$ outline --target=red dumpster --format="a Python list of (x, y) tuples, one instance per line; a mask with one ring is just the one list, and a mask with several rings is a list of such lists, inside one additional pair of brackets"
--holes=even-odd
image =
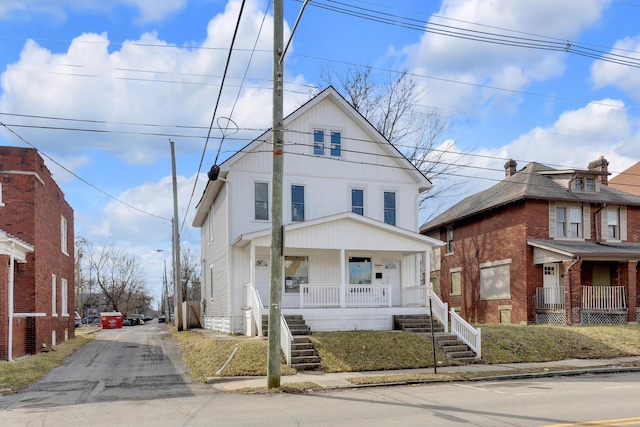
[(122, 328), (122, 314), (119, 312), (100, 312), (101, 325), (102, 329), (109, 329)]

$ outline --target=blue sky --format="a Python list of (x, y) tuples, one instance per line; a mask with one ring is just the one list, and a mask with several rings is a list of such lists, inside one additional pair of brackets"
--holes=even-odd
[[(159, 296), (163, 254), (155, 249), (170, 249), (172, 208), (169, 138), (176, 142), (181, 232), (184, 242), (198, 248), (199, 232), (189, 226), (206, 179), (196, 177), (201, 158), (203, 175), (213, 163), (220, 145), (221, 131), (215, 125), (205, 149), (205, 143), (241, 2), (217, 0), (1, 0), (0, 7), (0, 119), (11, 131), (0, 126), (0, 144), (26, 146), (19, 136), (39, 149), (75, 211), (76, 234), (95, 242), (109, 242), (127, 247), (144, 262), (150, 287)], [(380, 80), (406, 69), (423, 92), (414, 114), (436, 113), (453, 125), (452, 152), (444, 157), (461, 165), (449, 179), (463, 183), (459, 191), (426, 208), (423, 219), (463, 197), (492, 185), (503, 177), (506, 158), (516, 159), (520, 168), (532, 160), (550, 165), (583, 168), (603, 154), (610, 162), (610, 171), (620, 172), (639, 160), (640, 148), (640, 28), (640, 1), (586, 0), (447, 0), (443, 1), (375, 0), (313, 0), (306, 9), (285, 61), (285, 114), (307, 101), (311, 89), (321, 84), (320, 71), (371, 66)], [(216, 117), (231, 117), (242, 131), (225, 139), (219, 155), (221, 161), (270, 126), (272, 22), (271, 3), (261, 0), (247, 0)], [(284, 1), (287, 37), (303, 3), (289, 0)], [(453, 32), (467, 31), (465, 37), (438, 34), (425, 28)], [(546, 48), (523, 48), (523, 43), (545, 43)], [(491, 37), (490, 43), (470, 39), (480, 36)], [(610, 63), (606, 58), (623, 61), (625, 65)], [(547, 46), (565, 46), (554, 51)]]

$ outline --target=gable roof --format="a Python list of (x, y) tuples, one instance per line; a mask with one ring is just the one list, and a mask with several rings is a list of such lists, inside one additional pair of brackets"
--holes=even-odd
[[(368, 136), (382, 148), (388, 156), (398, 163), (399, 167), (412, 177), (420, 186), (420, 192), (430, 189), (432, 185), (431, 181), (417, 168), (392, 144), (333, 87), (329, 86), (293, 112), (284, 119), (284, 128), (317, 105), (325, 100), (330, 100), (348, 117), (365, 132)], [(203, 224), (209, 207), (224, 183), (219, 179), (215, 181), (208, 181), (203, 194), (197, 206), (197, 211), (192, 224), (197, 227)], [(271, 129), (269, 129), (223, 162), (220, 166), (219, 178), (225, 179), (233, 165), (261, 144), (271, 139)]]
[[(358, 250), (401, 251), (407, 253), (418, 253), (423, 252), (432, 246), (443, 246), (444, 242), (363, 216), (350, 212), (345, 212), (311, 220), (284, 225), (285, 235), (285, 247), (290, 249), (297, 248), (329, 249), (340, 248), (348, 250)], [(271, 228), (259, 231), (240, 235), (231, 245), (243, 247), (252, 242), (255, 246), (269, 246), (271, 242)]]
[(609, 185), (612, 187), (622, 191), (637, 195), (640, 195), (640, 162), (633, 165), (613, 178), (609, 179)]
[(432, 230), (453, 222), (476, 215), (518, 201), (527, 199), (578, 202), (603, 203), (640, 206), (640, 197), (601, 184), (599, 192), (588, 192), (568, 191), (566, 186), (560, 185), (550, 177), (554, 172), (563, 173), (571, 172), (598, 173), (591, 171), (561, 171), (532, 161), (521, 170), (488, 189), (466, 198), (421, 227), (421, 232)]

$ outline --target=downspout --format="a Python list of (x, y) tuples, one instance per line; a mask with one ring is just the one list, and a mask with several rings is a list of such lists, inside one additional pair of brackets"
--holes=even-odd
[[(568, 299), (567, 303), (569, 316), (567, 317), (570, 321), (569, 325), (570, 324), (572, 324), (571, 317), (572, 312), (571, 299), (571, 283), (570, 276), (568, 276), (568, 286), (564, 287), (566, 288), (565, 290), (568, 294)], [(576, 258), (569, 266), (565, 271), (565, 277), (567, 277), (567, 276), (573, 267), (581, 260), (579, 256), (576, 256)]]
[(11, 244), (10, 261), (8, 276), (8, 320), (9, 324), (8, 333), (8, 340), (7, 359), (9, 362), (13, 362), (12, 355), (13, 323), (13, 316), (14, 312), (13, 301), (14, 273), (14, 256), (15, 242), (12, 240), (10, 240)]

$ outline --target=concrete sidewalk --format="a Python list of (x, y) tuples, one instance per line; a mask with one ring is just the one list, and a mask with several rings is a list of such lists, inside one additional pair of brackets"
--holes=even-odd
[[(466, 372), (480, 374), (485, 372), (489, 375), (484, 378), (480, 375), (473, 379), (498, 380), (566, 375), (577, 375), (585, 373), (609, 373), (635, 371), (640, 371), (640, 357), (623, 357), (612, 359), (573, 359), (549, 362), (531, 363), (498, 364), (494, 365), (476, 364), (457, 366), (438, 367), (437, 374), (443, 374), (461, 372)], [(411, 369), (365, 372), (326, 373), (313, 371), (302, 371), (295, 375), (281, 377), (281, 385), (287, 384), (308, 382), (317, 384), (321, 389), (330, 389), (363, 387), (352, 383), (348, 380), (354, 378), (409, 374), (434, 374), (434, 368)], [(258, 377), (210, 377), (207, 382), (219, 391), (231, 391), (249, 388), (266, 388), (267, 384), (266, 376)], [(522, 370), (536, 370), (535, 373), (523, 373)], [(385, 384), (375, 384), (379, 386)]]

